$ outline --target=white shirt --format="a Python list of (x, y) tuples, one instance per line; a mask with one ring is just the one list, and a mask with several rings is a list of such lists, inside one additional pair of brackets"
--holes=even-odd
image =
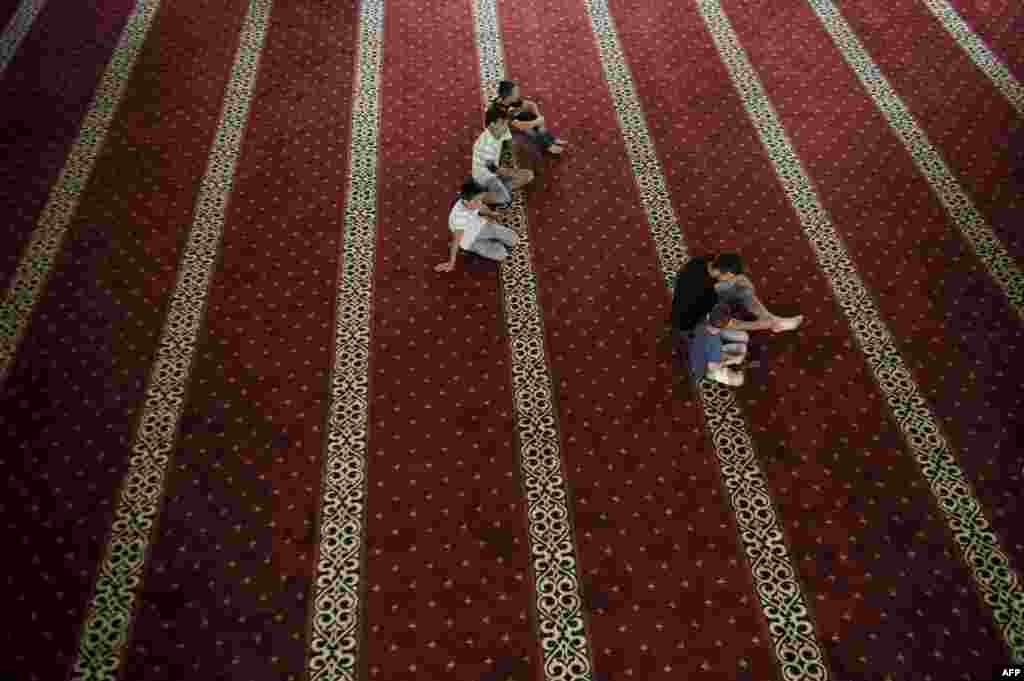
[(506, 128), (504, 135), (499, 139), (492, 134), (489, 129), (485, 129), (478, 138), (473, 146), (472, 169), (472, 175), (475, 181), (484, 186), (497, 175), (487, 169), (487, 163), (493, 163), (497, 165), (499, 161), (502, 143), (512, 138), (510, 131)]
[(452, 208), (449, 217), (449, 229), (453, 232), (463, 230), (460, 246), (464, 249), (468, 249), (477, 237), (484, 225), (484, 221), (479, 214), (479, 209), (471, 209), (465, 206), (464, 200), (460, 199)]

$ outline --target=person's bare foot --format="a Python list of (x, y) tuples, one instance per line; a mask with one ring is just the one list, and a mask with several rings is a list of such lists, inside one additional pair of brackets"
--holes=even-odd
[(785, 318), (778, 318), (772, 328), (773, 333), (780, 333), (797, 329), (802, 323), (804, 319), (804, 315), (799, 315), (795, 317)]

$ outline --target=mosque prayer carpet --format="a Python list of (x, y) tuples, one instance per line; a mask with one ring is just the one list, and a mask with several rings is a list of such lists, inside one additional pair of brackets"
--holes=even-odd
[[(601, 0), (289, 2), (285, 0), (101, 0), (83, 5), (28, 0), (0, 3), (0, 208), (5, 216), (0, 259), (0, 466), (9, 493), (0, 505), (8, 624), (0, 677), (27, 680), (227, 679), (557, 681), (695, 680), (982, 681), (1024, 653), (1024, 533), (1018, 493), (1024, 480), (1024, 398), (1015, 367), (1024, 328), (1021, 41), (1024, 10), (1017, 2), (768, 0)], [(451, 274), (433, 270), (449, 253), (448, 211), (482, 128), (482, 107), (503, 77), (518, 81), (568, 147), (562, 158), (505, 155), (536, 174), (504, 214), (521, 239), (502, 265), (463, 253)], [(738, 389), (687, 380), (684, 353), (665, 333), (672, 277), (688, 256), (737, 250), (770, 310), (807, 317), (797, 332), (753, 332), (757, 360)]]

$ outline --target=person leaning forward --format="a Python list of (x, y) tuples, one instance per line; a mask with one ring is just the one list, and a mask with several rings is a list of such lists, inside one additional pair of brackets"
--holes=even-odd
[(506, 209), (511, 203), (511, 192), (521, 188), (533, 180), (533, 174), (531, 170), (504, 168), (500, 167), (501, 145), (512, 138), (509, 130), (507, 112), (492, 105), (485, 114), (485, 129), (477, 139), (473, 147), (472, 166), (472, 177), (486, 191), (482, 198), (484, 203)]
[(518, 244), (518, 238), (514, 231), (497, 223), (498, 214), (484, 206), (481, 199), (484, 191), (473, 179), (468, 179), (463, 185), (458, 198), (451, 208), (449, 215), (449, 229), (452, 234), (449, 260), (435, 266), (435, 272), (450, 272), (454, 270), (459, 250), (467, 251), (501, 263), (508, 257), (508, 249)]
[[(698, 256), (690, 259), (677, 275), (673, 295), (671, 325), (673, 334), (682, 333), (687, 337), (692, 377), (695, 382), (706, 376), (726, 385), (742, 385), (743, 377), (720, 363), (722, 336), (707, 327), (707, 319), (719, 300), (715, 284), (731, 280), (744, 270), (741, 257), (733, 253), (723, 253), (716, 256)], [(705, 369), (710, 362), (710, 371)]]

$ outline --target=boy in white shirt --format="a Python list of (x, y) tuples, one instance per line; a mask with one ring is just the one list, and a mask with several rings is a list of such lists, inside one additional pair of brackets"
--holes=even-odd
[(509, 248), (515, 246), (518, 242), (517, 236), (513, 230), (496, 223), (498, 214), (484, 206), (482, 197), (486, 191), (473, 179), (468, 179), (463, 185), (458, 199), (452, 207), (449, 216), (449, 228), (452, 233), (451, 247), (449, 260), (434, 267), (436, 272), (453, 272), (459, 249), (470, 252), (501, 263), (507, 258)]
[(500, 168), (500, 156), (503, 143), (512, 139), (509, 130), (507, 112), (492, 105), (485, 113), (485, 129), (478, 137), (473, 147), (472, 166), (472, 177), (486, 192), (483, 197), (484, 203), (506, 209), (511, 203), (511, 192), (521, 188), (533, 180), (533, 172), (527, 169)]

